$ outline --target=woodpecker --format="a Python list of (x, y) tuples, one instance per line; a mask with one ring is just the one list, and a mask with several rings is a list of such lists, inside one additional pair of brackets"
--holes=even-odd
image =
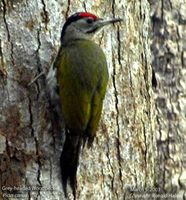
[(89, 12), (78, 12), (69, 17), (64, 24), (61, 34), (61, 45), (52, 69), (49, 76), (56, 76), (56, 81), (50, 78), (49, 77), (49, 82), (57, 85), (62, 114), (65, 123), (66, 137), (60, 161), (62, 177), (62, 183), (65, 196), (67, 197), (67, 183), (69, 181), (73, 194), (75, 200), (76, 198), (76, 192), (77, 184), (76, 175), (81, 147), (87, 146), (91, 147), (96, 134), (102, 111), (103, 100), (105, 96), (108, 79), (109, 78), (105, 55), (102, 49), (91, 39), (103, 26), (122, 21), (121, 19), (116, 19), (104, 20)]

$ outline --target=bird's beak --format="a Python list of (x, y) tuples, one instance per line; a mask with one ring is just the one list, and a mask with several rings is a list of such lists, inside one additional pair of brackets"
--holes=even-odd
[(91, 26), (91, 30), (87, 31), (87, 33), (95, 33), (96, 32), (106, 25), (113, 24), (118, 22), (122, 22), (124, 20), (120, 18), (111, 19), (107, 20), (103, 20), (102, 18), (98, 18), (95, 22), (93, 26), (92, 28)]
[(120, 18), (111, 19), (107, 20), (104, 20), (100, 18), (100, 19), (97, 20), (97, 27), (100, 28), (106, 25), (112, 24), (116, 23), (121, 22), (124, 20)]

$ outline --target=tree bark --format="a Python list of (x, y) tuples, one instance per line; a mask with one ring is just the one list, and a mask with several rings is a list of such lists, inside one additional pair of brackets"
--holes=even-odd
[(52, 109), (48, 100), (44, 75), (33, 83), (29, 84), (41, 71), (46, 75), (57, 53), (59, 46), (61, 29), (66, 17), (75, 12), (87, 10), (101, 17), (119, 17), (124, 19), (123, 24), (111, 26), (102, 32), (96, 40), (104, 50), (106, 55), (109, 69), (110, 79), (99, 129), (96, 140), (92, 149), (83, 148), (78, 173), (78, 199), (109, 199), (136, 199), (134, 193), (147, 188), (153, 188), (155, 181), (156, 138), (155, 133), (155, 112), (152, 89), (151, 56), (149, 35), (150, 21), (150, 8), (147, 1), (121, 1), (117, 0), (109, 1), (94, 1), (88, 2), (84, 1), (28, 0), (1, 0), (0, 16), (0, 93), (0, 168), (1, 176), (0, 181), (1, 197), (5, 199), (11, 196), (20, 195), (22, 199), (64, 199), (62, 191), (59, 160), (64, 141), (63, 122), (55, 122), (52, 113)]
[(156, 75), (157, 82), (157, 86), (155, 89), (156, 96), (157, 126), (156, 130), (157, 140), (157, 152), (158, 154), (156, 168), (156, 180), (157, 184), (163, 191), (177, 193), (180, 197), (180, 199), (186, 199), (186, 147), (185, 149), (186, 141), (186, 85), (186, 40), (185, 42), (186, 34), (186, 1), (184, 0), (177, 1), (169, 0), (165, 0), (155, 1), (150, 1), (152, 10), (152, 46), (151, 46), (153, 57), (153, 61), (152, 65)]

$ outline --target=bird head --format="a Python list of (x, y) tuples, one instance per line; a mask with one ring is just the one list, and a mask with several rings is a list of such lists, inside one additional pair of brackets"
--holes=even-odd
[(106, 20), (100, 18), (93, 14), (88, 12), (79, 12), (72, 15), (68, 18), (67, 19), (64, 25), (62, 30), (61, 39), (62, 43), (66, 42), (70, 40), (77, 39), (82, 39), (84, 38), (89, 39), (104, 26), (109, 24), (113, 24), (122, 21), (123, 20), (118, 18)]

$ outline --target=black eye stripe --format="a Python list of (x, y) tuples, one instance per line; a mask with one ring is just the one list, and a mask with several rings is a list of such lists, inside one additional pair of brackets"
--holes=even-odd
[(95, 28), (93, 29), (88, 31), (85, 33), (90, 33), (88, 34), (96, 32), (98, 29), (99, 28)]

